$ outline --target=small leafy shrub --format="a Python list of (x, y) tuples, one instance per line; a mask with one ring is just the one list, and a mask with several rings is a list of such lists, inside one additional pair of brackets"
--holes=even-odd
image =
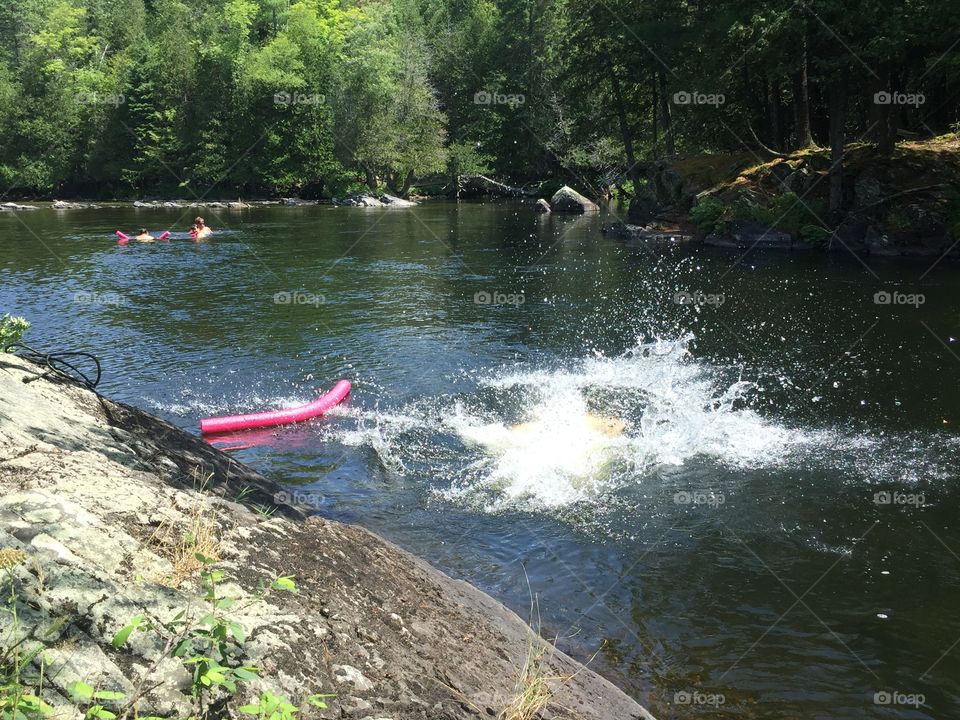
[(104, 702), (115, 702), (123, 699), (126, 694), (116, 691), (98, 690), (79, 680), (68, 685), (68, 690), (74, 703), (79, 707), (86, 707), (83, 717), (87, 720), (116, 720), (116, 713), (105, 707)]
[(800, 239), (812, 245), (821, 246), (825, 244), (826, 239), (830, 236), (830, 232), (824, 226), (811, 224), (800, 227), (799, 234)]
[(764, 226), (777, 228), (811, 242), (825, 238), (830, 233), (824, 227), (822, 218), (825, 213), (823, 203), (815, 199), (801, 198), (791, 191), (774, 196), (767, 205), (755, 204), (742, 200), (734, 209), (734, 217), (751, 220)]
[(52, 715), (53, 709), (40, 698), (40, 684), (24, 677), (27, 669), (39, 658), (42, 678), (43, 659), (39, 647), (28, 649), (24, 641), (28, 635), (22, 626), (19, 613), (19, 596), (13, 569), (27, 561), (26, 553), (19, 549), (5, 548), (0, 551), (0, 588), (7, 600), (0, 608), (0, 614), (8, 616), (8, 629), (0, 638), (0, 720), (44, 720)]
[(904, 211), (899, 209), (891, 209), (884, 218), (884, 224), (893, 230), (900, 232), (905, 232), (910, 230), (912, 226), (910, 219)]
[(691, 218), (700, 233), (718, 233), (723, 231), (725, 227), (725, 222), (724, 218), (726, 211), (724, 204), (718, 199), (708, 195), (695, 204), (690, 211)]
[[(269, 691), (265, 691), (258, 699), (257, 703), (245, 705), (238, 708), (241, 713), (255, 716), (260, 720), (293, 720), (295, 714), (299, 712), (299, 708), (288, 701), (286, 697), (275, 695)], [(316, 694), (308, 697), (306, 703), (322, 709), (328, 707), (323, 699), (334, 696), (329, 694)]]
[(9, 345), (19, 342), (25, 332), (29, 329), (30, 323), (25, 319), (21, 317), (15, 317), (5, 313), (0, 319), (0, 351), (7, 351)]
[[(186, 609), (177, 614), (171, 622), (158, 626), (141, 615), (136, 616), (113, 637), (112, 644), (117, 648), (123, 647), (134, 632), (152, 632), (166, 641), (169, 654), (180, 660), (192, 676), (191, 691), (197, 707), (198, 717), (203, 717), (213, 701), (236, 694), (239, 684), (255, 679), (259, 674), (259, 669), (245, 663), (246, 632), (241, 624), (228, 616), (227, 611), (241, 609), (263, 599), (272, 591), (297, 592), (297, 586), (292, 576), (281, 576), (268, 583), (261, 580), (258, 590), (245, 605), (234, 609), (235, 599), (221, 596), (219, 589), (225, 578), (223, 571), (215, 568), (213, 559), (197, 553), (195, 560), (205, 568), (200, 575), (203, 588), (202, 600), (208, 610), (198, 621), (188, 617)], [(244, 706), (246, 714), (257, 714), (264, 720), (291, 720), (296, 709), (284, 698), (264, 692), (257, 705)], [(98, 716), (97, 720), (114, 720)], [(325, 697), (317, 695), (307, 700)]]

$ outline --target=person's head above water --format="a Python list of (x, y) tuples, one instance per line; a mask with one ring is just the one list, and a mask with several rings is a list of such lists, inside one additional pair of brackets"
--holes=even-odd
[(204, 220), (203, 218), (199, 216), (195, 218), (195, 227), (200, 228), (204, 227)]
[(142, 228), (139, 230), (139, 234), (143, 235), (147, 234), (147, 232), (146, 228)]

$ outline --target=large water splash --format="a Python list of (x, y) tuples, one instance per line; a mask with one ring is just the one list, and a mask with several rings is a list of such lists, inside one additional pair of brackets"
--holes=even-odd
[(357, 412), (357, 427), (339, 432), (337, 439), (347, 445), (371, 447), (385, 466), (402, 472), (417, 465), (434, 478), (441, 496), (491, 509), (512, 505), (559, 507), (594, 498), (628, 484), (640, 483), (659, 465), (681, 465), (698, 455), (730, 467), (755, 467), (777, 463), (787, 448), (808, 441), (804, 433), (764, 419), (747, 405), (757, 386), (741, 379), (724, 379), (724, 373), (693, 358), (689, 351), (692, 335), (673, 340), (640, 341), (630, 351), (615, 357), (595, 355), (559, 369), (538, 368), (493, 372), (481, 380), (475, 392), (452, 399), (426, 401), (390, 414)]

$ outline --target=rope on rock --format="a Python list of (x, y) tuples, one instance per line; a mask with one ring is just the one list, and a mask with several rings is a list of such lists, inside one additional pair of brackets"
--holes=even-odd
[[(13, 343), (5, 349), (9, 351), (21, 350), (18, 355), (45, 367), (46, 371), (35, 377), (24, 378), (23, 383), (29, 383), (41, 378), (53, 378), (75, 382), (91, 390), (95, 389), (101, 378), (101, 365), (99, 359), (93, 354), (80, 351), (62, 351), (46, 353), (37, 350), (23, 343)], [(77, 360), (82, 358), (90, 361), (96, 366), (96, 374), (94, 380), (73, 363)]]

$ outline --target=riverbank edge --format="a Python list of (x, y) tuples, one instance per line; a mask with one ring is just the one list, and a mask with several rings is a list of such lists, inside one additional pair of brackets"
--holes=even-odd
[[(259, 667), (258, 677), (214, 705), (213, 717), (237, 717), (236, 708), (270, 690), (301, 704), (310, 693), (333, 693), (325, 709), (306, 704), (298, 717), (456, 720), (503, 713), (520, 694), (548, 689), (541, 718), (652, 720), (652, 715), (608, 681), (541, 640), (520, 617), (483, 592), (445, 574), (368, 530), (309, 515), (282, 487), (192, 435), (148, 413), (72, 384), (38, 378), (41, 369), (26, 359), (0, 354), (0, 543), (17, 597), (20, 628), (0, 620), (0, 638), (19, 632), (34, 661), (25, 671), (26, 682), (44, 666), (43, 697), (61, 718), (80, 717), (83, 709), (70, 699), (73, 681), (124, 694), (115, 711), (134, 698), (140, 716), (187, 717), (197, 710), (187, 668), (170, 654), (162, 633), (137, 632), (117, 648), (114, 635), (137, 615), (162, 628), (180, 611), (202, 612), (200, 568), (173, 583), (183, 561), (173, 540), (197, 531), (198, 517), (217, 538), (212, 555), (225, 576), (218, 594), (235, 599), (231, 619), (243, 628), (242, 662)], [(294, 576), (297, 592), (270, 590), (271, 577)]]
[(738, 249), (817, 250), (892, 257), (960, 257), (960, 136), (952, 134), (921, 141), (902, 141), (889, 154), (868, 143), (855, 143), (845, 147), (842, 177), (837, 187), (840, 206), (836, 213), (827, 213), (834, 170), (838, 167), (827, 148), (810, 148), (764, 158), (750, 152), (692, 155), (644, 164), (646, 184), (631, 198), (625, 222), (607, 229), (624, 237), (639, 240), (694, 240), (705, 245)]

